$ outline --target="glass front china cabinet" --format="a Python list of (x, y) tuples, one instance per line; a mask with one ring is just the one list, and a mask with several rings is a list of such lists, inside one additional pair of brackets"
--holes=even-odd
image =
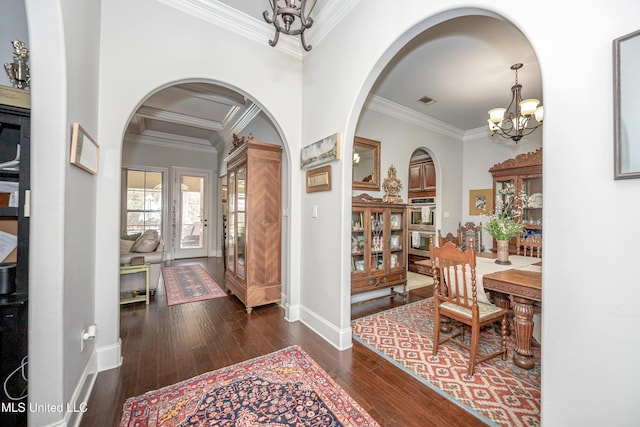
[(402, 287), (401, 293), (391, 289), (391, 296), (400, 295), (407, 296), (406, 281), (406, 264), (407, 260), (406, 243), (406, 204), (397, 204), (383, 203), (380, 199), (376, 199), (364, 194), (353, 198), (351, 220), (351, 295), (362, 294), (380, 289)]
[[(521, 154), (516, 157), (494, 165), (489, 171), (493, 177), (493, 190), (495, 197), (495, 208), (509, 207), (507, 213), (523, 224), (525, 230), (522, 236), (517, 236), (510, 240), (509, 251), (512, 255), (519, 253), (522, 239), (533, 234), (542, 234), (543, 191), (542, 182), (542, 147), (533, 152)], [(497, 247), (494, 238), (493, 250), (496, 251)]]

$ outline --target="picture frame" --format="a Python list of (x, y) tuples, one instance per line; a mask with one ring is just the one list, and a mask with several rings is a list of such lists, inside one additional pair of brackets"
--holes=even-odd
[(323, 191), (331, 191), (331, 165), (328, 165), (308, 170), (306, 173), (306, 191), (307, 193)]
[(638, 30), (613, 40), (614, 92), (614, 180), (640, 178), (640, 123), (637, 119), (640, 113), (640, 50), (640, 30)]
[(300, 158), (301, 169), (309, 168), (330, 162), (340, 159), (340, 145), (341, 137), (340, 133), (336, 133), (301, 149), (301, 160)]
[(474, 190), (469, 190), (469, 215), (480, 215), (493, 213), (494, 206), (493, 195), (493, 189), (478, 189)]
[(72, 133), (71, 146), (70, 163), (91, 174), (97, 174), (99, 161), (99, 146), (95, 140), (85, 131), (80, 124), (76, 122), (73, 124)]
[(391, 250), (396, 250), (401, 249), (400, 242), (400, 235), (396, 234), (392, 234), (390, 237), (390, 246)]
[(392, 229), (396, 229), (400, 228), (401, 224), (401, 214), (391, 214), (390, 219), (390, 225)]

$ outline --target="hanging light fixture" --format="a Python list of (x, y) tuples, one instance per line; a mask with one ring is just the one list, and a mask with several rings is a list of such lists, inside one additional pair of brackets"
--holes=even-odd
[[(521, 138), (534, 132), (538, 127), (542, 125), (543, 117), (543, 106), (539, 106), (540, 101), (536, 99), (522, 99), (522, 86), (518, 82), (518, 71), (524, 64), (518, 63), (511, 66), (511, 69), (515, 71), (515, 83), (511, 88), (512, 94), (512, 98), (511, 102), (507, 108), (495, 108), (488, 111), (489, 117), (488, 122), (489, 128), (493, 133), (512, 140), (517, 143)], [(537, 124), (531, 122), (534, 116)]]
[[(306, 44), (304, 37), (304, 31), (312, 26), (314, 22), (310, 15), (314, 8), (317, 0), (269, 0), (272, 10), (272, 17), (268, 16), (269, 11), (264, 11), (263, 16), (266, 22), (274, 25), (276, 32), (273, 40), (269, 40), (269, 44), (274, 48), (278, 42), (280, 33), (288, 35), (300, 35), (302, 47), (307, 51), (311, 50), (312, 46)], [(296, 18), (299, 18), (299, 25), (296, 24)]]

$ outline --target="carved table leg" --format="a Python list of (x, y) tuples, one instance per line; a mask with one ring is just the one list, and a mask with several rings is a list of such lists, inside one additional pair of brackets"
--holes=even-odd
[(535, 364), (531, 347), (531, 342), (534, 324), (532, 320), (534, 311), (533, 306), (533, 301), (520, 297), (512, 296), (512, 308), (514, 313), (514, 317), (516, 344), (515, 351), (513, 357), (514, 364), (524, 369), (532, 369)]
[[(510, 302), (507, 295), (500, 292), (492, 292), (493, 302), (497, 307), (509, 310), (510, 308)], [(502, 328), (501, 322), (495, 322), (494, 325), (494, 329), (496, 333), (501, 334), (501, 326)], [(511, 333), (510, 323), (507, 321), (507, 335), (508, 337)]]

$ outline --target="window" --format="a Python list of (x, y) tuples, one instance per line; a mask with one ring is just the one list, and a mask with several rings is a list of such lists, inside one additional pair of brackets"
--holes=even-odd
[(162, 172), (157, 172), (138, 170), (126, 170), (126, 219), (125, 232), (128, 234), (140, 233), (148, 230), (157, 230), (159, 234), (162, 234), (162, 220), (163, 190), (162, 186), (163, 180), (163, 176)]

